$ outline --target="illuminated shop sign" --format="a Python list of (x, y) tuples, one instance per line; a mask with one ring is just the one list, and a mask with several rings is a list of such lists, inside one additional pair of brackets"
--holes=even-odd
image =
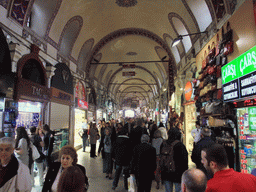
[(79, 99), (77, 100), (78, 104), (77, 102), (78, 106), (79, 107), (83, 109), (86, 109), (87, 111), (88, 107), (88, 103), (85, 101)]
[(256, 46), (255, 46), (226, 65), (222, 67), (221, 72), (222, 72), (223, 94), (224, 101), (229, 101), (238, 99), (243, 98), (245, 98), (256, 95)]

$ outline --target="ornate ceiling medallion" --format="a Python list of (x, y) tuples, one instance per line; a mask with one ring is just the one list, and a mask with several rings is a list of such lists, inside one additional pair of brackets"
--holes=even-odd
[(121, 7), (128, 7), (126, 8), (134, 6), (137, 4), (137, 0), (116, 0), (117, 5)]

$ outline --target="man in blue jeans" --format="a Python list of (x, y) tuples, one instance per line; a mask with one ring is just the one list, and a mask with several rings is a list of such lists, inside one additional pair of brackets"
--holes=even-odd
[(117, 141), (113, 144), (112, 155), (113, 161), (114, 161), (116, 165), (116, 169), (115, 176), (113, 182), (112, 189), (115, 190), (118, 185), (120, 175), (121, 175), (123, 169), (124, 179), (124, 187), (127, 191), (128, 189), (128, 182), (127, 180), (129, 176), (129, 167), (132, 155), (132, 147), (130, 139), (128, 136), (128, 131), (127, 129), (123, 129), (119, 131), (119, 135), (116, 140)]

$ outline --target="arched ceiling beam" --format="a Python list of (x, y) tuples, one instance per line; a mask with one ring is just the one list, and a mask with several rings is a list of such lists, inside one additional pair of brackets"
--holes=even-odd
[[(138, 68), (143, 70), (150, 74), (155, 81), (157, 85), (158, 93), (160, 89), (160, 84), (159, 86), (157, 79), (149, 70), (144, 67), (140, 66), (135, 66), (135, 68)], [(115, 77), (117, 73), (121, 72), (123, 68), (121, 66), (121, 68), (115, 71), (110, 78), (109, 82), (107, 85), (107, 92), (109, 92), (109, 83), (111, 82), (113, 82), (114, 78)]]
[[(131, 78), (133, 79), (128, 79), (119, 84), (119, 86), (115, 88), (117, 89), (115, 90), (119, 90), (119, 88), (123, 85), (127, 85), (124, 83), (130, 81), (135, 80), (144, 82), (146, 86), (148, 86), (151, 90), (152, 94), (154, 91), (150, 85), (151, 84), (148, 84), (145, 80), (138, 78)], [(137, 85), (135, 84), (130, 84), (133, 85)], [(158, 83), (154, 84), (154, 85), (158, 85), (156, 84)], [(109, 84), (111, 84), (110, 82)], [(117, 93), (116, 91), (115, 93)]]
[[(141, 89), (146, 93), (148, 98), (149, 98), (149, 102), (150, 100), (150, 99), (147, 93), (147, 91), (145, 91), (142, 87), (136, 86), (129, 86), (131, 87), (127, 87), (127, 88), (123, 90), (124, 91), (119, 94), (121, 94), (119, 99), (119, 103), (122, 103), (122, 99), (123, 100), (121, 96), (124, 92), (125, 94), (125, 91), (131, 88), (137, 88)], [(136, 94), (138, 94), (142, 95), (143, 98), (147, 101), (145, 96), (140, 92), (134, 91), (129, 92), (132, 93), (136, 92)], [(127, 98), (129, 98), (128, 96)]]
[[(165, 50), (168, 55), (168, 56), (170, 59), (170, 63), (174, 68), (175, 66), (174, 59), (170, 49), (166, 42), (160, 37), (156, 34), (148, 30), (139, 28), (126, 28), (118, 30), (117, 30), (109, 34), (104, 37), (97, 43), (93, 49), (90, 57), (90, 61), (88, 62), (86, 66), (86, 72), (88, 77), (89, 75), (91, 65), (90, 64), (94, 58), (94, 57), (101, 49), (103, 47), (109, 42), (120, 37), (124, 36), (133, 35), (137, 35), (146, 37), (150, 39), (151, 39), (157, 43)], [(173, 84), (174, 82), (174, 78), (172, 79), (170, 79), (170, 84)], [(176, 73), (176, 69), (174, 69), (172, 70)], [(177, 75), (175, 74), (174, 74), (175, 77)]]

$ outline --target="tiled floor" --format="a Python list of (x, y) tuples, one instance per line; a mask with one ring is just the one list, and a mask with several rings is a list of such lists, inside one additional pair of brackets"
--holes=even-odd
[[(78, 150), (78, 164), (84, 165), (86, 169), (86, 173), (89, 180), (89, 184), (90, 184), (88, 192), (107, 192), (114, 191), (114, 190), (111, 189), (113, 180), (106, 179), (105, 176), (102, 171), (102, 158), (100, 157), (94, 158), (90, 158), (89, 147), (87, 147), (86, 152), (83, 152), (82, 149)], [(120, 178), (119, 185), (115, 190), (115, 191), (116, 192), (125, 192), (126, 190), (124, 189), (123, 182), (123, 178)], [(151, 192), (163, 192), (164, 190), (164, 186), (161, 186), (159, 190), (156, 189), (156, 185), (155, 181), (153, 181), (152, 188)], [(38, 186), (38, 179), (36, 176), (35, 181), (36, 186), (33, 188), (32, 192), (41, 192), (42, 188)]]

